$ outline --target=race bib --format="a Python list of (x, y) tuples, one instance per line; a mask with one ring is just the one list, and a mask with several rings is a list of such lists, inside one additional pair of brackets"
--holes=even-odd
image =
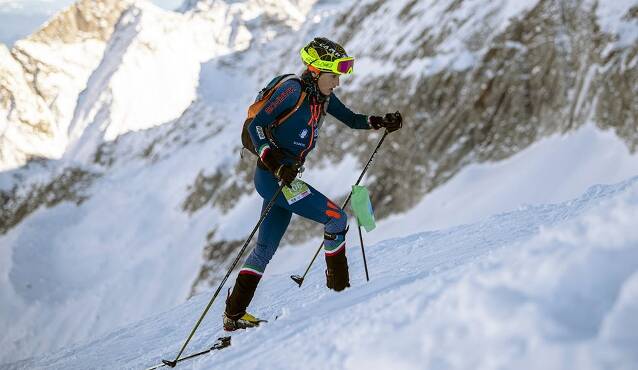
[(296, 179), (291, 183), (290, 187), (286, 186), (283, 187), (282, 191), (287, 201), (290, 205), (302, 199), (311, 194), (310, 190), (307, 184), (302, 181), (298, 179)]

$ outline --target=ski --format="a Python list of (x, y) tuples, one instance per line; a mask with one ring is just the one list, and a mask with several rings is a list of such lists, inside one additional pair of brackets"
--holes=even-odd
[(223, 337), (219, 337), (215, 343), (208, 349), (179, 358), (177, 361), (162, 360), (162, 364), (157, 365), (146, 369), (147, 370), (154, 370), (165, 366), (170, 367), (175, 367), (177, 363), (212, 352), (213, 351), (222, 349), (231, 346), (231, 336), (225, 336)]

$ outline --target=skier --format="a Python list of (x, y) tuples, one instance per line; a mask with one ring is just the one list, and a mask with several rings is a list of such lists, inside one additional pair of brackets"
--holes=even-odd
[[(390, 132), (400, 129), (402, 125), (402, 118), (399, 112), (387, 114), (383, 117), (352, 113), (332, 92), (340, 83), (340, 75), (352, 73), (354, 61), (340, 45), (325, 38), (316, 38), (301, 49), (301, 58), (307, 68), (299, 78), (289, 79), (279, 86), (254, 118), (248, 127), (250, 138), (259, 157), (254, 177), (255, 188), (264, 200), (263, 208), (279, 189), (279, 180), (287, 186), (279, 195), (260, 227), (256, 246), (240, 270), (232, 291), (227, 298), (223, 321), (224, 330), (229, 331), (257, 326), (261, 321), (246, 311), (265, 269), (275, 252), (287, 228), (293, 213), (320, 223), (324, 225), (324, 249), (327, 268), (326, 273), (327, 287), (339, 292), (350, 286), (347, 260), (345, 250), (345, 236), (348, 230), (347, 215), (341, 208), (313, 187), (296, 178), (306, 157), (316, 144), (323, 119), (327, 112), (353, 129), (376, 129), (385, 128)], [(287, 118), (275, 126), (274, 122), (287, 112)]]

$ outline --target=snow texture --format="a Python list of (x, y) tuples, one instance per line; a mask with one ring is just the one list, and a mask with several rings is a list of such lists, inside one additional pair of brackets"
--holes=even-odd
[[(352, 287), (339, 295), (324, 288), (323, 268), (314, 267), (302, 289), (297, 288), (285, 274), (271, 274), (263, 280), (252, 304), (253, 313), (271, 321), (259, 328), (234, 334), (231, 348), (181, 364), (180, 369), (263, 369), (335, 368), (350, 369), (497, 369), (508, 368), (531, 369), (632, 369), (638, 359), (635, 349), (638, 342), (638, 321), (634, 315), (638, 306), (638, 230), (634, 227), (638, 213), (638, 181), (638, 177), (613, 185), (592, 187), (579, 198), (556, 204), (537, 205), (493, 216), (480, 222), (388, 240), (369, 246), (367, 255), (372, 281), (365, 282), (362, 263), (357, 247), (348, 249)], [(140, 369), (176, 355), (188, 332), (209, 299), (210, 294), (202, 294), (166, 312), (119, 329), (90, 342), (36, 358), (8, 365), (8, 369), (26, 368), (95, 369), (101, 368)], [(213, 307), (189, 347), (189, 351), (204, 348), (222, 334), (220, 316), (223, 305), (220, 300)]]
[(636, 9), (637, 5), (635, 1), (627, 0), (617, 0), (613, 1), (602, 1), (598, 3), (597, 14), (601, 26), (604, 31), (613, 35), (617, 35), (614, 49), (635, 45), (638, 38), (638, 20), (630, 15), (632, 9)]

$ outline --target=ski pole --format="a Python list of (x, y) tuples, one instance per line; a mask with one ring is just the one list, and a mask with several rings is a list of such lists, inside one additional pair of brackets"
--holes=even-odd
[(369, 281), (369, 276), (368, 271), (366, 258), (365, 254), (364, 245), (362, 237), (361, 227), (362, 226), (358, 225), (358, 229), (362, 254), (363, 258), (364, 265), (366, 277), (366, 280)]
[[(310, 263), (302, 276), (296, 275), (292, 275), (291, 278), (300, 288), (306, 276), (322, 248), (324, 244), (323, 240), (319, 247), (315, 253)], [(382, 137), (378, 143), (376, 147), (372, 153), (367, 163), (359, 177), (355, 185), (359, 185), (360, 182), (367, 171), (375, 155), (388, 134), (387, 128)], [(352, 191), (351, 191), (343, 204), (342, 209), (346, 207), (350, 200), (352, 195)]]
[(200, 317), (190, 333), (175, 359), (173, 361), (165, 360), (161, 362), (170, 367), (175, 367), (180, 357), (199, 326), (215, 300), (232, 271), (234, 269), (244, 253), (250, 241), (262, 223), (272, 207), (277, 197), (281, 192), (285, 184), (282, 183), (263, 211), (258, 222), (245, 242), (239, 253), (233, 262), (230, 268), (223, 279)]

